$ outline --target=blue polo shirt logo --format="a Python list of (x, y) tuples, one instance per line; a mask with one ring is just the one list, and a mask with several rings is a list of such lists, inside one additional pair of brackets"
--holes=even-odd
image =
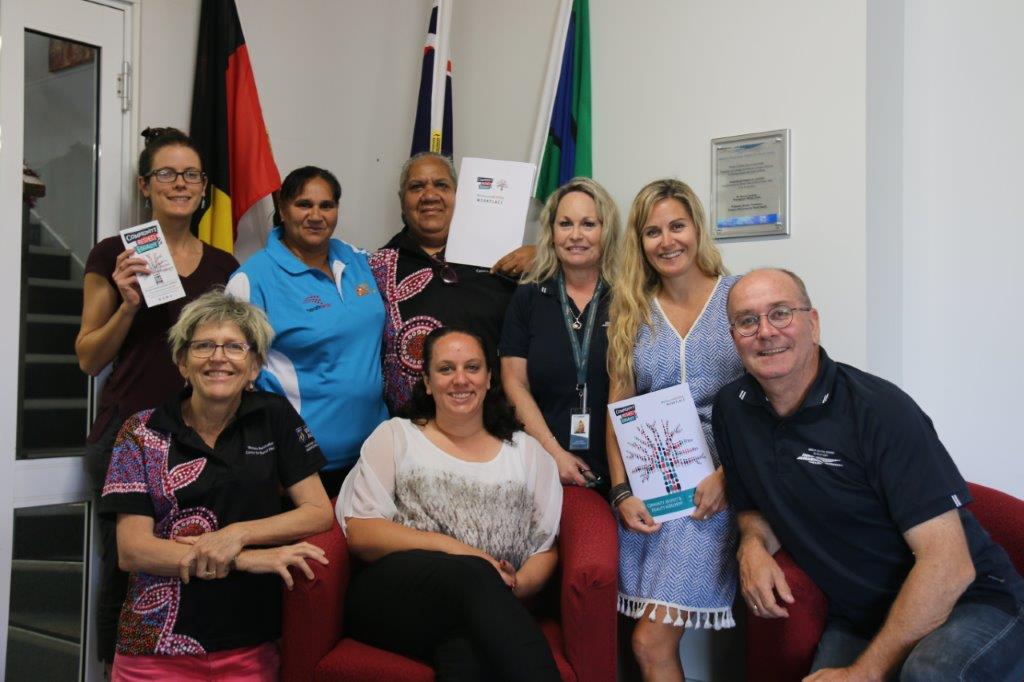
[(309, 295), (303, 299), (303, 304), (307, 312), (313, 312), (317, 310), (330, 308), (330, 304), (326, 302), (318, 295)]

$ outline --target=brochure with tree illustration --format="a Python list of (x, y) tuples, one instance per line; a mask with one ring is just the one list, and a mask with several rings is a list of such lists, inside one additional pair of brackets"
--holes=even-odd
[(186, 295), (158, 221), (150, 222), (120, 230), (120, 234), (126, 249), (135, 248), (135, 254), (146, 260), (150, 275), (138, 275), (137, 279), (146, 304), (149, 308), (181, 298)]
[(696, 486), (715, 469), (688, 384), (684, 383), (651, 393), (610, 404), (608, 410), (633, 494), (643, 500), (655, 521), (660, 522), (691, 515), (695, 508), (693, 498)]

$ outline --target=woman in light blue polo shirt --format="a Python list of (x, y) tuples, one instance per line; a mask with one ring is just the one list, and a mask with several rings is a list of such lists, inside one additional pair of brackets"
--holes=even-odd
[(264, 309), (276, 334), (266, 365), (256, 382), (258, 388), (285, 395), (304, 419), (328, 461), (320, 474), (329, 495), (336, 495), (344, 478), (356, 461), (363, 441), (388, 415), (384, 402), (380, 357), (385, 314), (384, 306), (368, 263), (368, 253), (331, 237), (337, 224), (341, 187), (332, 172), (309, 165), (292, 171), (282, 183), (278, 209), (266, 248), (253, 256), (230, 278), (227, 291)]

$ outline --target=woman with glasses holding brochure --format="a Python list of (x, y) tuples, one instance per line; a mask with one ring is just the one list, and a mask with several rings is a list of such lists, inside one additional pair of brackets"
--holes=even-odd
[(163, 405), (133, 414), (125, 423), (116, 440), (99, 507), (100, 514), (116, 517), (119, 563), (131, 572), (128, 594), (120, 614), (117, 650), (111, 678), (114, 682), (146, 680), (237, 680), (271, 682), (278, 679), (277, 639), (281, 628), (281, 582), (290, 589), (294, 580), (314, 577), (308, 562), (328, 563), (322, 549), (298, 539), (328, 529), (333, 523), (331, 506), (316, 472), (325, 460), (303, 421), (282, 396), (254, 390), (252, 383), (266, 359), (273, 332), (261, 309), (215, 290), (187, 305), (168, 334), (172, 358), (186, 386)]
[[(166, 333), (187, 303), (217, 285), (223, 285), (239, 264), (231, 255), (199, 241), (189, 230), (193, 216), (201, 207), (207, 183), (198, 149), (189, 137), (175, 128), (148, 128), (142, 133), (146, 141), (138, 163), (138, 186), (153, 219), (159, 222), (185, 292), (184, 298), (149, 308), (142, 297), (136, 277), (148, 272), (145, 260), (123, 246), (120, 236), (107, 237), (94, 246), (85, 265), (83, 314), (75, 349), (82, 370), (95, 377), (108, 365), (114, 365), (100, 396), (97, 416), (90, 430), (85, 459), (94, 487), (98, 493), (107, 471), (112, 443), (124, 419), (137, 411), (160, 404), (180, 389), (182, 378), (166, 353)], [(107, 663), (112, 662), (117, 618), (127, 585), (127, 575), (118, 570), (113, 524), (101, 519), (99, 527), (102, 542), (100, 590), (97, 621), (99, 658)]]
[(503, 386), (527, 432), (539, 441), (557, 464), (562, 484), (594, 487), (606, 494), (608, 474), (605, 450), (605, 416), (608, 394), (606, 365), (609, 287), (620, 229), (618, 209), (603, 187), (589, 178), (574, 178), (551, 194), (542, 209), (536, 259), (523, 278), (507, 310), (500, 347)]
[(645, 679), (684, 680), (677, 649), (684, 627), (726, 628), (735, 626), (731, 610), (736, 588), (735, 523), (726, 506), (724, 478), (718, 462), (711, 430), (711, 405), (718, 390), (744, 372), (730, 336), (725, 300), (736, 278), (728, 276), (706, 226), (703, 207), (691, 188), (678, 180), (665, 179), (652, 182), (639, 191), (631, 207), (614, 285), (608, 355), (611, 388), (609, 403), (688, 382), (717, 469), (697, 485), (693, 515), (655, 524), (643, 501), (632, 495), (623, 461), (610, 421), (607, 430), (607, 449), (612, 487), (609, 499), (619, 512), (619, 612), (636, 619), (631, 645)]
[(383, 399), (381, 350), (386, 311), (364, 251), (333, 237), (338, 221), (341, 186), (332, 172), (308, 165), (293, 171), (284, 178), (278, 199), (279, 207), (265, 249), (252, 256), (231, 278), (227, 291), (264, 309), (276, 334), (267, 365), (256, 381), (259, 388), (286, 396), (308, 425), (328, 460), (320, 476), (330, 496), (336, 495), (344, 479), (358, 457), (361, 444), (388, 415)]

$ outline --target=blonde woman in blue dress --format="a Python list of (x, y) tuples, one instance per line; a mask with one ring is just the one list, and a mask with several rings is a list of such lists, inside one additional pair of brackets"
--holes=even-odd
[(737, 278), (728, 276), (706, 227), (703, 207), (691, 188), (678, 180), (664, 179), (647, 184), (634, 199), (620, 249), (620, 260), (614, 288), (608, 348), (611, 402), (688, 382), (717, 468), (697, 486), (694, 497), (697, 507), (692, 516), (656, 524), (641, 500), (631, 494), (625, 467), (609, 422), (607, 448), (612, 488), (610, 498), (619, 515), (619, 612), (637, 619), (631, 646), (645, 680), (684, 680), (678, 653), (680, 639), (686, 627), (718, 629), (735, 626), (731, 609), (736, 590), (735, 522), (726, 505), (724, 480), (711, 433), (711, 404), (720, 387), (740, 376), (743, 370), (730, 336), (726, 307), (727, 293)]

